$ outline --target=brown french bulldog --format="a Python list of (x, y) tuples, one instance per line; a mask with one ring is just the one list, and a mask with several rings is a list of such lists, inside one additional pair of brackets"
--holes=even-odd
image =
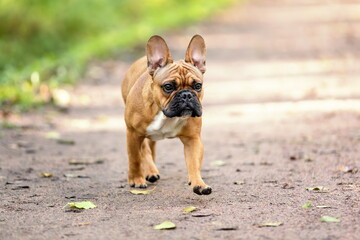
[(122, 83), (122, 94), (125, 104), (125, 120), (127, 128), (127, 147), (129, 164), (128, 175), (128, 181), (131, 187), (147, 188), (146, 180), (152, 183), (160, 179), (159, 171), (155, 165), (155, 149), (156, 141), (167, 138), (173, 138), (178, 137), (183, 142), (189, 182), (196, 194), (207, 195), (211, 193), (213, 189), (204, 183), (200, 173), (203, 155), (203, 145), (200, 137), (202, 122), (202, 110), (201, 101), (203, 97), (203, 75), (205, 71), (206, 56), (206, 49), (204, 40), (200, 35), (196, 35), (192, 38), (186, 51), (185, 60), (173, 61), (168, 46), (162, 37), (154, 35), (147, 41), (146, 56), (136, 61), (128, 70)]

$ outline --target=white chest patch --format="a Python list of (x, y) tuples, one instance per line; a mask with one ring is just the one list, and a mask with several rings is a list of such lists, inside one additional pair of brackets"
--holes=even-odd
[(151, 139), (155, 141), (160, 140), (167, 138), (172, 138), (176, 136), (181, 130), (183, 126), (187, 123), (187, 119), (178, 117), (170, 118), (165, 117), (165, 116), (161, 110), (155, 117), (153, 121), (147, 128), (147, 134)]

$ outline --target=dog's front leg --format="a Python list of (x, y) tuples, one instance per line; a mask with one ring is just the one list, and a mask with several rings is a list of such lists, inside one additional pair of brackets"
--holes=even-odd
[(146, 184), (144, 175), (142, 171), (142, 162), (143, 160), (141, 154), (141, 145), (144, 139), (144, 138), (134, 131), (130, 129), (127, 129), (127, 141), (128, 161), (129, 165), (128, 174), (128, 181), (130, 186), (133, 187), (146, 188), (147, 186)]
[(194, 192), (199, 195), (209, 195), (212, 191), (211, 187), (205, 184), (202, 178), (200, 173), (201, 169), (203, 154), (203, 145), (201, 141), (200, 136), (194, 137), (180, 137), (180, 139), (184, 145), (184, 150), (186, 163), (188, 171), (189, 180), (189, 184), (193, 187)]

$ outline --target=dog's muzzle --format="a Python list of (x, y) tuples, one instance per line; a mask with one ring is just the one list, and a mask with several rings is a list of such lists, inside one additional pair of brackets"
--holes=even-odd
[(173, 99), (170, 103), (167, 109), (163, 109), (163, 112), (165, 116), (170, 118), (175, 117), (200, 117), (202, 114), (202, 108), (200, 103), (195, 93), (189, 90), (182, 90), (178, 92), (177, 92)]

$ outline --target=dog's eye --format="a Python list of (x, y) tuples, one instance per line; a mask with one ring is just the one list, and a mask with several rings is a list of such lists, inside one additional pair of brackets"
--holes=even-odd
[(172, 84), (168, 83), (166, 85), (165, 83), (162, 87), (163, 89), (166, 93), (170, 93), (175, 90), (175, 86)]
[(194, 90), (198, 91), (199, 93), (201, 91), (202, 87), (202, 83), (197, 82), (197, 84), (196, 82), (193, 86)]

